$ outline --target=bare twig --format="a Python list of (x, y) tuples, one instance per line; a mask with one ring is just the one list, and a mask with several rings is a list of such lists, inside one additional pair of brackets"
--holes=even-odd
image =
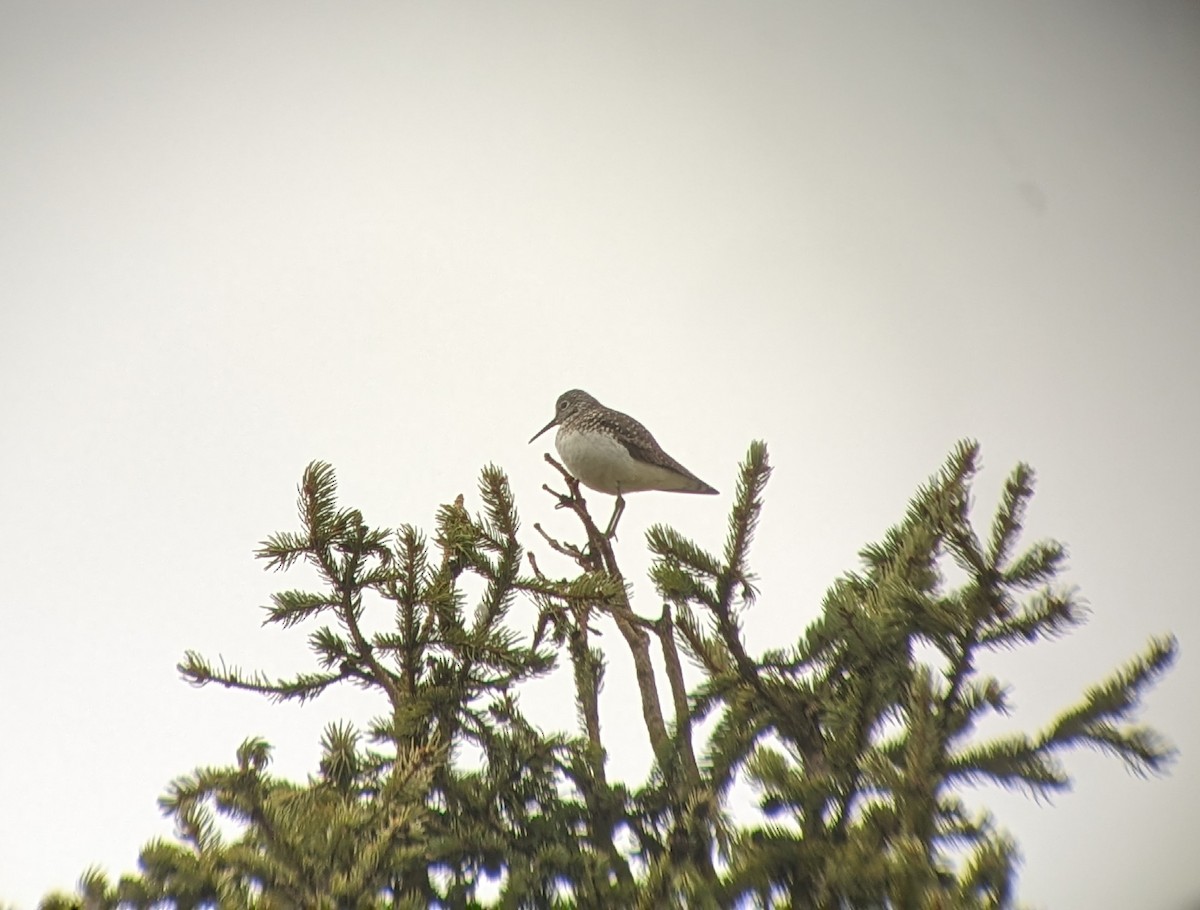
[[(535, 523), (534, 528), (543, 538), (551, 548), (563, 555), (567, 556), (578, 562), (585, 558), (583, 552), (573, 545), (569, 544), (563, 544), (548, 534), (539, 523)], [(533, 558), (532, 552), (529, 558)]]
[[(535, 577), (542, 581), (546, 581), (548, 580), (538, 565), (535, 554), (531, 551), (527, 555), (533, 572), (534, 572)], [(540, 531), (540, 527), (536, 528)]]
[(639, 616), (632, 610), (624, 589), (624, 580), (612, 547), (612, 539), (600, 531), (590, 513), (580, 491), (579, 481), (547, 453), (544, 459), (562, 474), (571, 495), (565, 497), (546, 486), (545, 490), (558, 500), (557, 506), (570, 509), (580, 521), (588, 538), (587, 552), (555, 541), (538, 526), (534, 526), (553, 549), (572, 556), (580, 567), (587, 571), (602, 571), (621, 583), (622, 594), (617, 604), (597, 605), (612, 616), (629, 648), (633, 659), (641, 698), (643, 718), (656, 758), (665, 766), (670, 756), (670, 743), (657, 686), (656, 676), (650, 654), (650, 637), (646, 629), (657, 629), (655, 623)]
[(674, 708), (676, 733), (680, 746), (681, 758), (691, 784), (698, 785), (700, 780), (699, 770), (695, 760), (692, 732), (691, 713), (677, 644), (674, 633), (674, 625), (670, 605), (664, 604), (662, 617), (656, 625), (672, 695)]

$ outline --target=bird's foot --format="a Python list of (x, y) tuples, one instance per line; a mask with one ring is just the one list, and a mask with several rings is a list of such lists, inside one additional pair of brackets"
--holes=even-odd
[(565, 494), (553, 489), (547, 484), (543, 484), (543, 490), (555, 497), (557, 501), (554, 507), (555, 509), (572, 508), (577, 504), (581, 506), (586, 505), (582, 499), (578, 494)]

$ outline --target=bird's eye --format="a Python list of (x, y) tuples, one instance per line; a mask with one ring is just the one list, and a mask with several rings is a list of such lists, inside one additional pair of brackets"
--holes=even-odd
[(568, 403), (564, 400), (560, 400), (558, 403), (558, 410), (562, 411), (566, 409)]

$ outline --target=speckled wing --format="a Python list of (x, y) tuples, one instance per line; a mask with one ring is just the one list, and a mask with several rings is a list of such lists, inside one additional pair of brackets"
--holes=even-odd
[(664, 451), (651, 434), (639, 421), (625, 414), (609, 409), (605, 409), (592, 418), (600, 428), (609, 433), (622, 444), (634, 459), (675, 472), (696, 482), (699, 492), (717, 492)]

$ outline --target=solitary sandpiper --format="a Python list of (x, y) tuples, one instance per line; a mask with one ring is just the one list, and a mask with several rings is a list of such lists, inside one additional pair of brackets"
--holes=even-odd
[(716, 490), (701, 480), (663, 450), (647, 429), (634, 418), (606, 407), (585, 391), (571, 389), (558, 397), (554, 418), (531, 439), (530, 444), (553, 426), (559, 426), (555, 439), (555, 446), (567, 469), (588, 488), (622, 498), (625, 493), (652, 490), (706, 494), (717, 494)]

